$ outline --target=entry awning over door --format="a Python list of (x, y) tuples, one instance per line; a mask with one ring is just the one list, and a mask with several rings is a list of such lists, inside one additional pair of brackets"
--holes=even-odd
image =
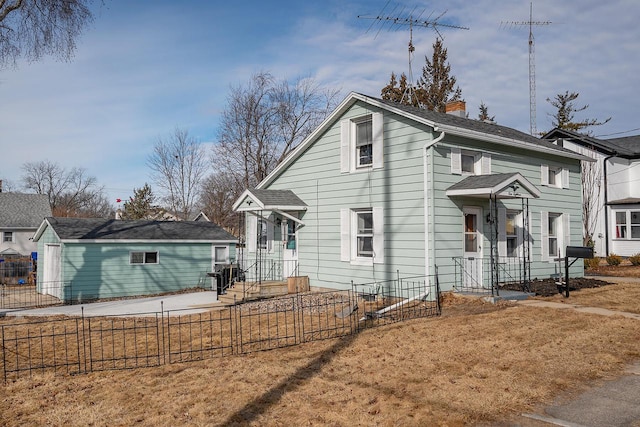
[(493, 197), (498, 199), (533, 198), (539, 198), (541, 194), (539, 190), (529, 181), (519, 173), (515, 173), (480, 175), (476, 175), (470, 176), (453, 185), (446, 190), (447, 197), (471, 197), (486, 198)]
[(308, 206), (291, 190), (273, 190), (254, 189), (250, 190), (245, 190), (244, 192), (233, 205), (233, 210), (237, 212), (243, 212), (256, 213), (262, 211), (266, 211), (277, 212), (283, 216), (303, 225), (302, 221), (290, 212), (295, 212), (306, 211)]

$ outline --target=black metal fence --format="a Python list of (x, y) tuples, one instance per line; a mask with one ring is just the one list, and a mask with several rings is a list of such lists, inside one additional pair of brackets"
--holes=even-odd
[(530, 262), (525, 260), (521, 257), (476, 258), (453, 257), (454, 267), (454, 289), (458, 291), (467, 292), (484, 292), (489, 293), (498, 291), (500, 287), (509, 284), (521, 284), (523, 287), (527, 285)]
[(42, 284), (43, 287), (39, 293), (35, 284), (0, 284), (0, 309), (9, 309), (30, 308), (57, 305), (62, 305), (64, 301), (52, 295), (61, 295), (71, 289), (71, 282), (46, 282)]
[(353, 285), (353, 290), (342, 292), (302, 293), (226, 307), (211, 307), (209, 311), (193, 314), (179, 310), (139, 314), (131, 317), (87, 317), (32, 321), (25, 319), (19, 322), (0, 324), (1, 352), (0, 359), (2, 374), (5, 382), (38, 373), (53, 373), (72, 374), (96, 371), (156, 366), (164, 364), (208, 359), (290, 346), (308, 342), (351, 335), (367, 328), (414, 318), (436, 316), (441, 313), (439, 302), (439, 286), (437, 276), (426, 279), (400, 279), (379, 284), (378, 293), (363, 292), (369, 285)]

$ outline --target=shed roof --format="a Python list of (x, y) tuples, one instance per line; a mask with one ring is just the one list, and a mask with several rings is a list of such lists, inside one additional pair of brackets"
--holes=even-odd
[(38, 240), (47, 225), (51, 227), (59, 238), (63, 241), (97, 241), (118, 240), (129, 241), (133, 240), (140, 241), (148, 240), (155, 241), (202, 241), (237, 242), (236, 238), (216, 224), (209, 222), (197, 221), (164, 221), (142, 220), (125, 220), (90, 218), (64, 218), (48, 217), (42, 224), (33, 239)]
[(0, 228), (28, 228), (35, 229), (39, 227), (45, 217), (51, 216), (51, 210), (47, 195), (37, 194), (8, 193), (0, 192)]

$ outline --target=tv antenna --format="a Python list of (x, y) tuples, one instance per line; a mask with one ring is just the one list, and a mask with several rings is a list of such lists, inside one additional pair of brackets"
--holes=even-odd
[(506, 28), (511, 28), (519, 26), (529, 26), (529, 38), (528, 42), (529, 48), (529, 87), (530, 109), (530, 133), (533, 137), (537, 133), (536, 120), (536, 93), (535, 70), (535, 42), (533, 34), (533, 26), (539, 26), (550, 25), (552, 21), (534, 21), (532, 13), (532, 1), (530, 4), (530, 15), (528, 21), (502, 21), (500, 26)]
[(440, 31), (441, 28), (470, 30), (468, 27), (461, 26), (440, 22), (440, 19), (446, 14), (447, 10), (434, 18), (432, 11), (426, 18), (422, 18), (427, 9), (424, 9), (418, 14), (415, 6), (409, 13), (404, 6), (395, 5), (390, 12), (385, 13), (385, 9), (389, 6), (390, 0), (385, 5), (378, 15), (374, 16), (358, 15), (358, 19), (365, 19), (372, 20), (371, 24), (367, 30), (368, 33), (376, 24), (378, 28), (375, 39), (386, 26), (386, 31), (395, 31), (408, 26), (410, 34), (408, 46), (408, 85), (407, 90), (403, 93), (402, 100), (406, 97), (410, 102), (412, 97), (416, 95), (413, 86), (413, 81), (412, 64), (415, 48), (413, 41), (413, 27), (432, 28), (442, 40), (444, 37)]

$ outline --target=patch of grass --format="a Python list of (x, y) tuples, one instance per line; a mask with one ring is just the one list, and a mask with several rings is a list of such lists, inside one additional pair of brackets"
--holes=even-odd
[[(277, 350), (141, 369), (101, 372), (72, 376), (36, 375), (0, 386), (0, 424), (8, 426), (37, 425), (142, 425), (457, 425), (489, 423), (526, 411), (568, 389), (578, 389), (585, 382), (622, 372), (628, 362), (640, 359), (640, 331), (637, 320), (615, 317), (605, 317), (566, 310), (544, 309), (505, 304), (497, 306), (472, 299), (445, 296), (443, 317), (408, 321), (366, 330), (357, 335), (315, 342)], [(612, 285), (593, 290), (608, 291)]]

